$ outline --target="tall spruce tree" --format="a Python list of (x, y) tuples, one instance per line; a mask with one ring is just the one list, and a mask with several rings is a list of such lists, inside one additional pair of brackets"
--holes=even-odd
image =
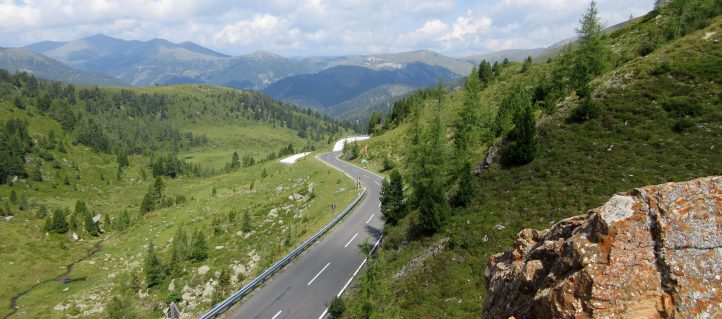
[(580, 20), (580, 26), (576, 31), (579, 38), (579, 47), (575, 55), (572, 71), (572, 84), (580, 97), (585, 97), (591, 94), (592, 89), (590, 85), (591, 80), (602, 74), (605, 70), (609, 53), (607, 49), (602, 42), (602, 33), (603, 27), (599, 19), (596, 1), (591, 1), (585, 14)]
[(443, 128), (438, 113), (424, 135), (424, 142), (416, 145), (415, 158), (411, 160), (411, 183), (414, 190), (414, 201), (419, 210), (419, 226), (421, 230), (429, 234), (434, 233), (440, 229), (445, 221), (448, 209), (445, 193), (445, 161), (443, 149), (444, 145), (443, 137), (444, 138)]
[(520, 110), (514, 117), (514, 128), (509, 134), (510, 143), (505, 153), (506, 161), (511, 164), (520, 165), (526, 164), (533, 161), (537, 151), (538, 145), (536, 134), (536, 123), (530, 99), (526, 97), (525, 103), (520, 106)]
[(234, 151), (232, 155), (231, 165), (229, 166), (233, 169), (237, 169), (240, 168), (241, 165), (239, 156), (237, 152), (238, 151)]
[(147, 287), (152, 287), (158, 284), (162, 281), (164, 276), (163, 269), (162, 265), (155, 252), (154, 244), (151, 241), (148, 246), (148, 250), (146, 256), (144, 264), (144, 272), (145, 274)]
[(458, 177), (459, 181), (459, 187), (454, 197), (453, 202), (455, 206), (460, 207), (465, 207), (469, 205), (472, 201), (475, 196), (476, 192), (476, 187), (471, 170), (471, 165), (467, 159), (461, 166)]
[(464, 99), (461, 111), (454, 125), (455, 132), (453, 141), (457, 154), (457, 158), (464, 158), (468, 152), (476, 133), (479, 122), (479, 115), (480, 105), (479, 94), (481, 87), (480, 81), (478, 78), (476, 68), (473, 68), (470, 75), (467, 78), (464, 89)]
[(494, 77), (494, 73), (491, 65), (488, 61), (484, 60), (483, 59), (479, 66), (478, 73), (478, 77), (480, 81), (483, 86), (487, 86), (493, 79)]
[(203, 232), (199, 228), (194, 234), (191, 241), (191, 248), (189, 256), (190, 260), (199, 261), (205, 260), (208, 256), (208, 248), (205, 236)]
[(404, 197), (403, 190), (403, 183), (401, 174), (397, 170), (393, 170), (390, 175), (390, 179), (386, 179), (382, 182), (381, 197), (381, 212), (386, 222), (395, 225), (403, 216), (405, 212), (403, 201)]
[(68, 223), (66, 219), (66, 214), (60, 209), (56, 209), (53, 211), (52, 224), (52, 231), (56, 233), (63, 234), (67, 232), (69, 227)]
[(98, 226), (93, 220), (92, 214), (90, 212), (86, 211), (84, 213), (84, 224), (86, 232), (92, 236), (98, 236), (99, 234), (99, 230)]

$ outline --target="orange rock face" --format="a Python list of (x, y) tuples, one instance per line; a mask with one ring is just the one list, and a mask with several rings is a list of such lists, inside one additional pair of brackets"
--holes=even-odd
[(492, 256), (487, 266), (485, 275), (489, 292), (484, 304), (484, 318), (678, 318), (722, 318), (722, 177), (711, 177), (680, 183), (671, 183), (637, 189), (624, 194), (615, 195), (601, 207), (591, 210), (587, 214), (566, 219), (543, 231), (525, 229), (519, 233), (513, 250)]

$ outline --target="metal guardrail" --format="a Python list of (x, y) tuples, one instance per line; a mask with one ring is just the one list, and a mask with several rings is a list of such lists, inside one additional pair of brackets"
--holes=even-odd
[(287, 264), (315, 242), (331, 228), (334, 226), (352, 210), (364, 196), (367, 190), (364, 188), (363, 190), (348, 207), (323, 228), (307, 240), (301, 244), (291, 252), (240, 289), (225, 300), (218, 304), (208, 312), (200, 317), (202, 319), (207, 319), (216, 317), (232, 306), (268, 279), (273, 274)]

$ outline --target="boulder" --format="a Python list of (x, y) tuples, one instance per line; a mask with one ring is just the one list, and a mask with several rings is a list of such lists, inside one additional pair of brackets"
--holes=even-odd
[(582, 215), (563, 220), (544, 231), (525, 229), (518, 234), (513, 250), (492, 256), (486, 268), (485, 277), (489, 291), (484, 304), (484, 318), (643, 318), (722, 318), (722, 177), (710, 177), (679, 183), (670, 183), (636, 189), (624, 194), (615, 195), (605, 204)]
[(210, 267), (206, 265), (203, 265), (199, 267), (197, 271), (199, 275), (205, 275), (210, 269)]

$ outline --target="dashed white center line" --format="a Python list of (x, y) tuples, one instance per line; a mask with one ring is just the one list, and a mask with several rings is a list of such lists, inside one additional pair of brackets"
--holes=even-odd
[(346, 244), (344, 247), (344, 248), (348, 247), (351, 242), (357, 237), (358, 233), (356, 233)]
[(280, 309), (271, 319), (276, 319), (282, 312)]
[(308, 282), (307, 286), (310, 286), (317, 277), (319, 277), (322, 272), (330, 265), (330, 262), (329, 262), (311, 279), (312, 280)]
[(368, 220), (367, 219), (366, 224), (368, 224), (371, 220), (373, 217), (375, 213), (372, 213)]

